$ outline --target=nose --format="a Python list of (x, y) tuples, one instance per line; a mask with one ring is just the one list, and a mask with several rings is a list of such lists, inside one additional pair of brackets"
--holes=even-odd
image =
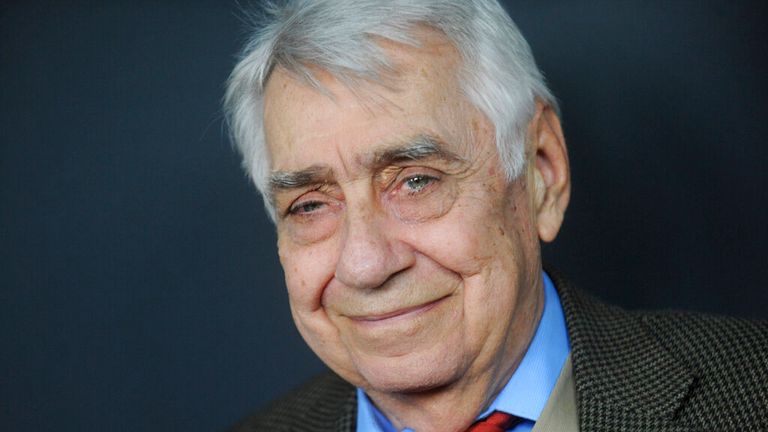
[(335, 272), (337, 280), (350, 287), (361, 289), (374, 289), (384, 284), (390, 277), (412, 265), (414, 258), (413, 253), (407, 245), (397, 239), (397, 228), (391, 225), (395, 222), (388, 219), (386, 215), (370, 206), (359, 206), (354, 209), (348, 209), (345, 218), (341, 249)]

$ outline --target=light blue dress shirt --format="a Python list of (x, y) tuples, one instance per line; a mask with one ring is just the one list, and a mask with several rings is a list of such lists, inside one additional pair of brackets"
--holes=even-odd
[[(519, 366), (505, 386), (489, 407), (478, 418), (485, 417), (495, 410), (503, 411), (525, 419), (509, 432), (529, 432), (541, 413), (554, 387), (569, 353), (570, 347), (563, 311), (556, 290), (548, 275), (543, 273), (545, 305), (541, 319), (530, 345)], [(372, 403), (362, 390), (357, 388), (357, 432), (397, 432), (393, 425)], [(400, 432), (413, 432), (407, 428)]]

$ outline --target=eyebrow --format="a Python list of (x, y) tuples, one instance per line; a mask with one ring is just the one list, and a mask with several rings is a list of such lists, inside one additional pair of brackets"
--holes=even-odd
[(405, 144), (396, 145), (376, 153), (372, 159), (371, 166), (376, 167), (387, 166), (397, 162), (410, 161), (415, 161), (427, 159), (436, 158), (452, 162), (460, 161), (464, 159), (447, 149), (447, 145), (439, 139), (429, 135), (420, 134), (406, 140)]
[[(452, 162), (462, 161), (463, 158), (448, 150), (442, 141), (430, 135), (420, 134), (408, 139), (403, 143), (395, 144), (375, 153), (369, 160), (364, 163), (367, 167), (375, 169), (406, 161), (415, 161), (436, 158)], [(269, 180), (270, 189), (273, 196), (277, 191), (298, 189), (329, 182), (333, 179), (333, 171), (328, 167), (321, 165), (314, 165), (305, 169), (294, 171), (276, 171), (271, 174)]]
[(332, 177), (332, 169), (322, 166), (313, 165), (313, 166), (297, 171), (286, 172), (282, 171), (273, 172), (270, 176), (269, 181), (270, 188), (273, 192), (281, 190), (287, 190), (301, 188), (311, 185), (328, 182)]

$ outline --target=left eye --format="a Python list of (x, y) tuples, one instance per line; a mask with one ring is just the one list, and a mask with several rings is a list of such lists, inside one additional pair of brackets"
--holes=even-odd
[(405, 180), (404, 185), (408, 190), (409, 193), (417, 193), (421, 191), (437, 180), (435, 177), (419, 174), (421, 175), (415, 175), (410, 177)]

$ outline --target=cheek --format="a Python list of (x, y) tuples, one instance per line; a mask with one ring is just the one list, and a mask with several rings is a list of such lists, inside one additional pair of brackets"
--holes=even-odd
[(487, 268), (490, 262), (500, 257), (499, 252), (504, 250), (505, 239), (499, 235), (500, 221), (494, 217), (488, 217), (487, 213), (481, 218), (483, 210), (477, 207), (465, 206), (456, 206), (451, 212), (438, 220), (416, 226), (412, 228), (411, 244), (419, 251), (447, 269), (463, 277), (468, 277), (480, 273)]
[[(496, 279), (514, 278), (518, 267), (531, 260), (531, 252), (538, 243), (524, 200), (513, 202), (504, 199), (503, 190), (494, 189), (489, 193), (488, 184), (474, 193), (464, 193), (447, 214), (436, 220), (413, 226), (410, 241), (415, 248), (445, 268), (464, 278), (482, 279), (493, 285)], [(510, 282), (507, 280), (498, 280), (502, 284)], [(506, 196), (522, 196), (514, 193)]]
[(333, 252), (327, 244), (315, 245), (311, 247), (292, 247), (279, 243), (279, 254), (285, 277), (286, 285), (290, 301), (296, 313), (315, 311), (321, 307), (320, 301), (325, 287), (334, 274)]

